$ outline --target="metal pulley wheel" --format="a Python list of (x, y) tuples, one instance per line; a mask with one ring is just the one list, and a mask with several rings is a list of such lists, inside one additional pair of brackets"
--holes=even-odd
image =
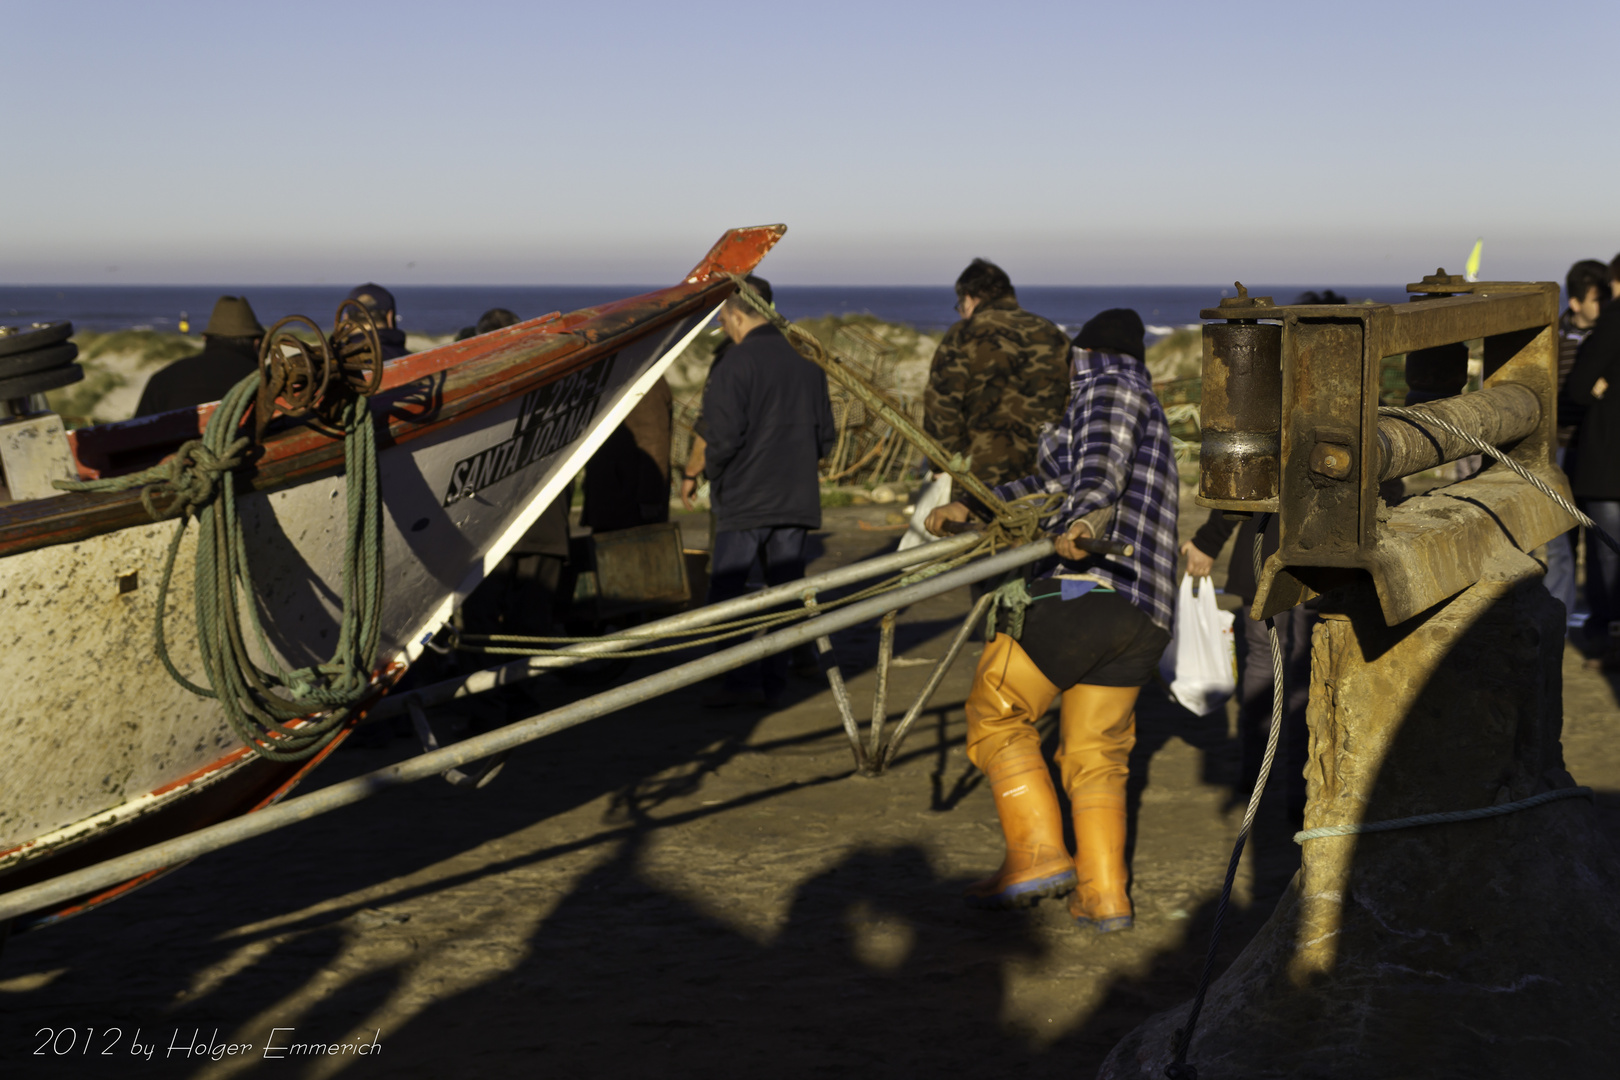
[(64, 366), (9, 378), (0, 378), (0, 400), (9, 400), (57, 389), (80, 381), (85, 376), (82, 367), (76, 363), (70, 363)]
[(0, 325), (0, 358), (65, 342), (73, 333), (71, 321), (58, 321), (46, 323), (34, 323), (17, 327)]
[(0, 356), (0, 379), (4, 379), (31, 374), (69, 365), (75, 360), (78, 354), (78, 346), (71, 342), (64, 342), (26, 351)]

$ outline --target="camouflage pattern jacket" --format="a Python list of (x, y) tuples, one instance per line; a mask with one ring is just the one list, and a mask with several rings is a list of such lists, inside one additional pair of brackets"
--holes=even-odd
[(1062, 417), (1068, 400), (1071, 346), (1068, 339), (1054, 323), (1022, 309), (1012, 294), (978, 307), (971, 317), (953, 325), (942, 340), (932, 361), (925, 401), (925, 429), (950, 454), (970, 455), (973, 474), (992, 487), (1034, 474), (1040, 429)]

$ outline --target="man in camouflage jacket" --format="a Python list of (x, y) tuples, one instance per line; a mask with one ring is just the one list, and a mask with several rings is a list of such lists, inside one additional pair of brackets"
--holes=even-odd
[(925, 429), (949, 453), (971, 458), (971, 472), (989, 486), (1005, 483), (1034, 474), (1039, 431), (1062, 415), (1068, 398), (1070, 342), (1055, 324), (1021, 308), (1009, 278), (997, 265), (976, 258), (956, 281), (957, 311), (964, 316), (945, 335), (932, 360), (925, 402)]

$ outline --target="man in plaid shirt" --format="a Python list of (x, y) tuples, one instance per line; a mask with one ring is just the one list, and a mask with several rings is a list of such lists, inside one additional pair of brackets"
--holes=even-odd
[[(1134, 705), (1168, 643), (1175, 593), (1178, 479), (1167, 422), (1142, 361), (1144, 326), (1134, 311), (1113, 308), (1090, 320), (1076, 336), (1069, 404), (1062, 420), (1041, 435), (1037, 474), (993, 489), (1003, 500), (1039, 493), (1062, 496), (1062, 503), (1044, 523), (1049, 532), (1061, 531), (1056, 556), (1037, 567), (1018, 640), (1000, 626), (984, 649), (967, 702), (967, 755), (989, 778), (1008, 849), (1000, 871), (967, 889), (969, 904), (995, 908), (1018, 907), (1070, 892), (1069, 911), (1079, 925), (1109, 932), (1133, 925), (1124, 860), (1126, 763), (1134, 743)], [(1077, 852), (1071, 860), (1064, 845), (1061, 813), (1034, 723), (1061, 696), (1060, 746), (1055, 757), (1073, 812)], [(1096, 532), (1135, 545), (1131, 558), (1091, 555), (1074, 545), (1113, 511)], [(970, 507), (954, 502), (930, 515), (929, 530), (942, 534), (945, 521), (967, 521)]]

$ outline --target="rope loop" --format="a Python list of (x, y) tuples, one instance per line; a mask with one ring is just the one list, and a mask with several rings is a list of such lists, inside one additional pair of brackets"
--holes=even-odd
[[(242, 430), (264, 383), (262, 369), (232, 386), (210, 417), (202, 438), (188, 441), (162, 464), (133, 475), (87, 481), (57, 481), (58, 489), (83, 492), (116, 492), (141, 488), (141, 504), (154, 521), (179, 520), (167, 549), (157, 600), (154, 630), (155, 654), (171, 677), (189, 692), (218, 702), (233, 730), (258, 756), (280, 762), (304, 761), (322, 751), (353, 721), (372, 692), (381, 638), (384, 560), (381, 496), (374, 417), (363, 390), (378, 383), (373, 371), (347, 385), (332, 380), (345, 399), (329, 403), (343, 434), (347, 529), (341, 562), (342, 608), (334, 652), (324, 661), (291, 671), (281, 668), (263, 623), (237, 497), (236, 471), (247, 462), (254, 440)], [(165, 633), (169, 591), (181, 542), (192, 517), (202, 532), (196, 543), (194, 597), (196, 630), (204, 677), (195, 682), (180, 671), (172, 658)], [(255, 417), (261, 428), (269, 417)], [(323, 403), (312, 401), (305, 412)]]

